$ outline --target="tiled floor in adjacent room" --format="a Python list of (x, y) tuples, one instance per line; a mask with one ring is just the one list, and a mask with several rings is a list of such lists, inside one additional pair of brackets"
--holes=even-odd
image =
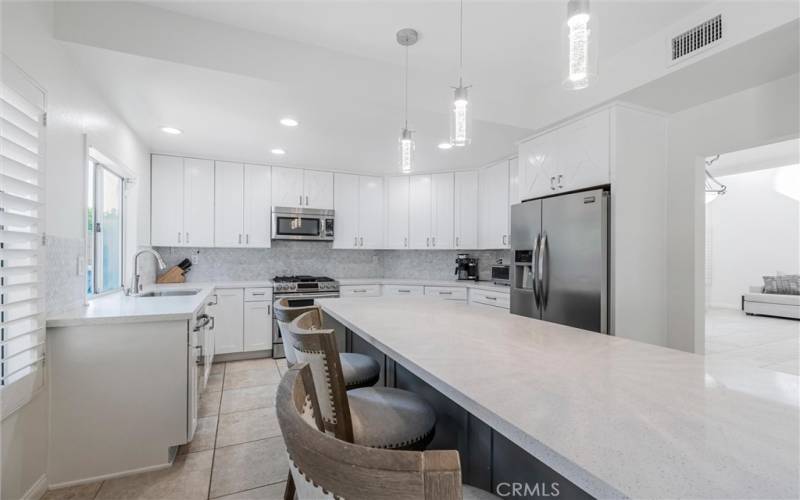
[(215, 364), (200, 402), (198, 426), (193, 442), (181, 448), (173, 466), (167, 469), (47, 492), (43, 500), (131, 500), (138, 499), (165, 500), (169, 499), (184, 500), (219, 498), (226, 500), (269, 500), (282, 498), (288, 470), (284, 446), (280, 433), (275, 410), (275, 394), (280, 378), (286, 367), (285, 360), (259, 359)]
[(710, 359), (735, 361), (747, 365), (800, 376), (800, 320), (746, 315), (742, 310), (718, 309), (707, 309), (706, 314), (706, 355)]

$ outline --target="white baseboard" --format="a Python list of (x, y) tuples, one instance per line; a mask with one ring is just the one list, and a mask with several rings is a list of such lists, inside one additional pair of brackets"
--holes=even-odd
[(28, 490), (23, 496), (21, 500), (38, 500), (44, 496), (48, 489), (47, 477), (46, 474), (42, 474), (32, 486)]
[(165, 469), (172, 466), (172, 462), (168, 462), (168, 463), (124, 471), (96, 476), (77, 480), (67, 481), (49, 485), (49, 489), (57, 489), (88, 484), (100, 481), (123, 477), (133, 475)]

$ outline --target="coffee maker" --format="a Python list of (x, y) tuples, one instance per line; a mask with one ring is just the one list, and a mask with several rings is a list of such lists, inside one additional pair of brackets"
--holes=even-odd
[(455, 263), (456, 263), (455, 274), (458, 280), (471, 280), (478, 281), (478, 259), (469, 256), (469, 254), (458, 254)]

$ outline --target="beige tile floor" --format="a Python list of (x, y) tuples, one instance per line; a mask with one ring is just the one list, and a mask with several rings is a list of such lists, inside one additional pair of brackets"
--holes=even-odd
[(706, 314), (706, 356), (712, 359), (734, 361), (748, 365), (800, 376), (800, 321), (788, 319), (746, 315), (743, 311), (726, 309), (707, 309)]
[(284, 448), (274, 406), (277, 385), (286, 367), (285, 360), (260, 359), (214, 364), (207, 388), (200, 400), (198, 426), (193, 441), (181, 448), (174, 464), (167, 469), (124, 477), (80, 486), (50, 491), (44, 496), (44, 500), (184, 500), (218, 498), (225, 500), (269, 500), (282, 498), (288, 471)]

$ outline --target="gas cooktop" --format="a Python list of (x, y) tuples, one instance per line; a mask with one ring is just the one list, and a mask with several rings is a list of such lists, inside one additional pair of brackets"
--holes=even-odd
[(328, 277), (321, 277), (306, 275), (298, 275), (294, 276), (277, 276), (273, 278), (274, 288), (274, 293), (321, 292), (319, 291), (332, 292), (338, 292), (339, 286), (337, 281)]

